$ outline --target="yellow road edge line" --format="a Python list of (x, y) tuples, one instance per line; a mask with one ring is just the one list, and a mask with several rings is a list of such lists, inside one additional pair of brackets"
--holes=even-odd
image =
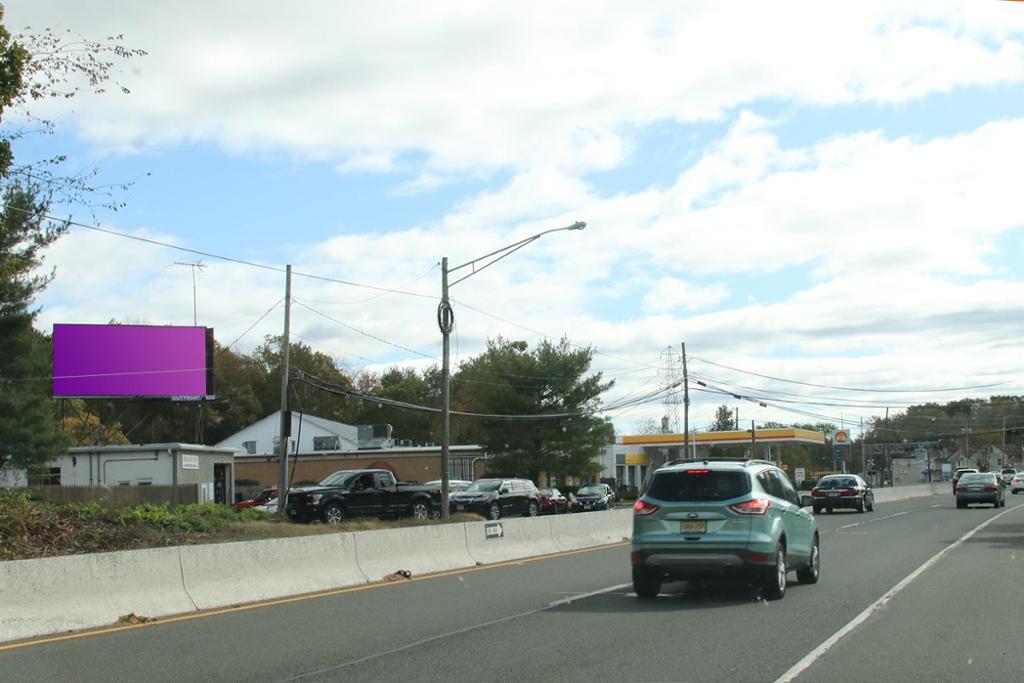
[(0, 652), (127, 631), (137, 629), (169, 624), (282, 605), (374, 589), (405, 585), (414, 582), (432, 580), (445, 577), (535, 562), (558, 557), (565, 557), (628, 545), (630, 541), (624, 540), (619, 542), (593, 547), (510, 560), (498, 563), (468, 567), (427, 574), (399, 582), (377, 582), (288, 597), (255, 602), (207, 611), (155, 618), (144, 623), (118, 625), (3, 645), (0, 645)]

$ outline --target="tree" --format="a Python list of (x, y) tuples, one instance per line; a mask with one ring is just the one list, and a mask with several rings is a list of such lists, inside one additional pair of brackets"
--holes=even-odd
[(716, 408), (715, 416), (711, 426), (711, 431), (728, 431), (736, 429), (734, 414), (732, 409), (728, 405), (724, 404)]
[(644, 417), (636, 420), (635, 434), (642, 435), (655, 435), (663, 433), (661, 422), (654, 418), (648, 417)]
[(40, 273), (43, 249), (62, 235), (67, 226), (54, 225), (43, 219), (48, 204), (39, 200), (35, 188), (14, 183), (7, 186), (3, 193), (4, 206), (0, 212), (0, 350), (0, 431), (1, 455), (9, 455), (15, 465), (29, 465), (47, 460), (64, 448), (65, 442), (55, 423), (47, 378), (53, 373), (49, 341), (32, 327), (37, 311), (31, 308), (34, 297), (52, 278), (52, 273)]
[[(439, 373), (436, 366), (419, 373), (415, 369), (394, 367), (380, 373), (366, 373), (360, 377), (357, 384), (360, 390), (376, 396), (421, 406), (439, 407)], [(404, 409), (363, 400), (357, 413), (360, 424), (392, 424), (396, 439), (410, 439), (417, 443), (436, 442), (440, 440), (438, 422), (434, 414), (420, 410)]]
[[(453, 378), (453, 409), (461, 411), (479, 413), (495, 417), (462, 417), (458, 419), (458, 434), (463, 441), (483, 444), (496, 456), (488, 468), (496, 475), (522, 476), (538, 480), (542, 472), (550, 476), (591, 478), (601, 469), (594, 459), (614, 435), (611, 422), (593, 413), (600, 407), (600, 395), (614, 384), (603, 379), (601, 373), (589, 373), (594, 351), (590, 348), (574, 348), (565, 338), (556, 344), (545, 340), (530, 350), (526, 342), (499, 338), (488, 341), (486, 351), (463, 364)], [(511, 418), (500, 415), (531, 416)]]
[[(6, 127), (0, 131), (0, 194), (3, 204), (0, 214), (0, 390), (0, 457), (10, 456), (13, 464), (27, 466), (46, 461), (64, 448), (67, 440), (58, 429), (48, 389), (53, 366), (50, 339), (32, 328), (38, 310), (31, 308), (35, 297), (52, 279), (54, 271), (42, 272), (43, 250), (66, 232), (68, 225), (47, 219), (54, 189), (61, 187), (60, 178), (52, 172), (48, 175), (29, 172), (28, 166), (14, 167), (11, 140), (23, 136), (25, 131), (10, 131), (4, 118), (11, 107), (20, 108), (27, 117), (26, 103), (46, 97), (72, 97), (76, 93), (75, 78), (83, 74), (95, 91), (109, 78), (111, 63), (96, 59), (97, 54), (112, 53), (121, 58), (135, 56), (135, 51), (118, 52), (119, 44), (70, 41), (50, 33), (47, 40), (38, 35), (15, 41), (3, 23), (3, 9), (0, 5), (0, 120)], [(80, 198), (94, 189), (84, 185), (78, 189)], [(62, 157), (50, 161), (60, 163)]]

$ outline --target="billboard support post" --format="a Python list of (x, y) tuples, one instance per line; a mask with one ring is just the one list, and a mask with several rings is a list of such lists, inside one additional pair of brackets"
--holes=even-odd
[(288, 446), (291, 424), (291, 415), (288, 408), (290, 334), (291, 274), (291, 265), (286, 265), (286, 290), (284, 302), (284, 326), (281, 350), (281, 400), (280, 415), (281, 413), (279, 444), (279, 461), (278, 516), (284, 519), (288, 489)]

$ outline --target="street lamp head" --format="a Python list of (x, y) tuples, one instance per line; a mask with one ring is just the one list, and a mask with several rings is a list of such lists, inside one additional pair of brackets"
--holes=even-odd
[(581, 230), (586, 227), (586, 223), (582, 221), (577, 221), (572, 225), (567, 228), (570, 230)]

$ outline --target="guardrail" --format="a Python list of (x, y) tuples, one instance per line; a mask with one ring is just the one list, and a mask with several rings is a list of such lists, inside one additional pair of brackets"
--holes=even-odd
[(418, 575), (614, 543), (631, 535), (632, 511), (627, 508), (607, 512), (416, 527), (375, 531), (347, 532), (301, 537), (0, 562), (0, 642), (111, 624), (127, 614), (153, 618), (375, 582), (402, 570)]

